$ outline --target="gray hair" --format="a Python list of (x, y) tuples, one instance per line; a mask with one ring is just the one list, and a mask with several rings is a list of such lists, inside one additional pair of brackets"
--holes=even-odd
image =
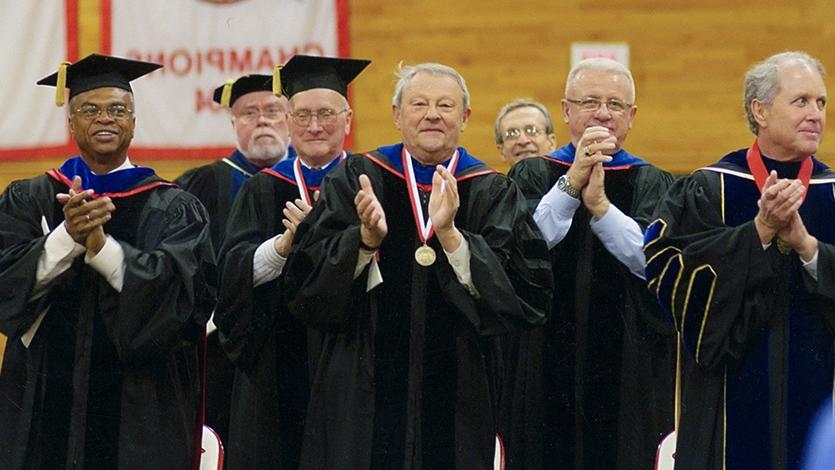
[(500, 127), (501, 122), (508, 113), (517, 109), (529, 107), (537, 109), (544, 115), (546, 124), (545, 132), (549, 135), (554, 133), (554, 128), (551, 114), (544, 104), (529, 98), (517, 98), (503, 106), (500, 110), (495, 121), (494, 132), (496, 144), (503, 144), (503, 136)]
[(636, 95), (634, 79), (629, 69), (624, 65), (614, 60), (607, 58), (591, 58), (582, 60), (573, 67), (566, 78), (565, 93), (567, 98), (569, 87), (581, 72), (589, 70), (608, 72), (625, 76), (629, 81), (631, 97), (629, 98), (630, 104), (634, 104)]
[(399, 108), (401, 104), (403, 91), (407, 83), (419, 73), (423, 72), (438, 75), (445, 75), (453, 78), (462, 90), (464, 109), (468, 108), (470, 103), (469, 94), (464, 78), (453, 68), (439, 63), (424, 63), (408, 66), (401, 63), (396, 70), (397, 82), (392, 100), (392, 104)]
[(817, 70), (821, 77), (825, 76), (825, 69), (819, 60), (804, 52), (796, 51), (788, 51), (773, 55), (753, 66), (746, 72), (744, 83), (744, 109), (749, 128), (756, 136), (760, 128), (754, 117), (750, 104), (755, 100), (766, 105), (771, 105), (775, 97), (780, 91), (780, 66), (790, 62), (798, 62), (812, 69)]

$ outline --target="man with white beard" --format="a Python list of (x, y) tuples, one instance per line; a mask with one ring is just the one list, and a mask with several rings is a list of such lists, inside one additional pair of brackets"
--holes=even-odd
[(288, 100), (283, 96), (277, 96), (272, 93), (272, 76), (252, 74), (243, 76), (218, 87), (214, 91), (214, 101), (230, 111), (231, 123), (235, 133), (236, 149), (227, 157), (209, 164), (188, 170), (174, 181), (183, 188), (197, 196), (208, 210), (211, 218), (212, 241), (216, 252), (220, 249), (232, 203), (244, 181), (262, 169), (271, 167), (286, 157), (292, 157), (294, 152), (289, 146), (289, 136), (286, 117)]
[[(236, 137), (236, 150), (226, 158), (189, 170), (175, 180), (177, 184), (200, 199), (209, 212), (212, 243), (216, 254), (220, 250), (233, 201), (245, 181), (264, 168), (268, 168), (282, 160), (288, 154), (289, 136), (287, 122), (287, 98), (272, 94), (272, 75), (253, 75), (243, 76), (218, 87), (214, 90), (214, 101), (230, 110), (231, 122)], [(208, 325), (206, 423), (217, 432), (224, 443), (227, 439), (234, 369), (219, 345), (213, 321)]]
[(347, 86), (370, 62), (363, 60), (296, 55), (282, 68), (275, 79), (276, 87), (289, 97), (289, 111), (286, 122), (297, 156), (265, 169), (244, 184), (231, 210), (223, 245), (219, 253), (220, 288), (215, 316), (221, 346), (235, 366), (226, 469), (297, 469), (308, 402), (311, 364), (318, 359), (320, 336), (289, 315), (282, 283), (284, 265), (291, 248), (296, 228), (310, 210), (325, 176), (346, 158), (345, 139), (350, 130), (352, 113), (347, 100)]

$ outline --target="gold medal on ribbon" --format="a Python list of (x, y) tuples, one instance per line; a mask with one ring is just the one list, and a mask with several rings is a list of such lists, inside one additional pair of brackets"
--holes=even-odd
[(779, 252), (784, 255), (788, 255), (792, 250), (792, 249), (787, 243), (782, 240), (778, 238), (777, 241), (777, 247)]
[[(401, 154), (404, 174), (404, 178), (409, 196), (413, 215), (415, 221), (419, 239), (422, 244), (415, 251), (414, 257), (417, 263), (424, 267), (428, 267), (434, 264), (437, 258), (435, 250), (427, 245), (427, 241), (432, 237), (433, 233), (432, 220), (428, 217), (424, 217), (423, 211), (421, 206), (416, 179), (412, 162), (412, 157), (404, 147)], [(457, 149), (453, 154), (447, 166), (447, 170), (454, 175), (459, 156)]]
[(431, 266), (435, 262), (437, 257), (434, 249), (424, 244), (416, 249), (414, 257), (417, 263), (422, 266), (426, 267)]

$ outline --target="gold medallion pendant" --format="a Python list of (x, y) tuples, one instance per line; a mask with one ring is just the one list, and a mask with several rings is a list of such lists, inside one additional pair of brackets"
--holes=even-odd
[(417, 263), (422, 266), (427, 267), (432, 265), (436, 260), (436, 254), (434, 249), (424, 244), (416, 249), (414, 257)]

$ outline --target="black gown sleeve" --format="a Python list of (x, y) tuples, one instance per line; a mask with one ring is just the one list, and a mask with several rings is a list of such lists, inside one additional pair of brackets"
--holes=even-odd
[(812, 296), (812, 301), (815, 302), (815, 310), (819, 312), (828, 327), (830, 334), (835, 335), (835, 245), (819, 240), (818, 246), (817, 279), (815, 279), (803, 268), (803, 282), (806, 289)]
[[(632, 205), (630, 209), (630, 216), (644, 232), (652, 221), (657, 207), (663, 200), (674, 180), (671, 174), (654, 167), (642, 167), (635, 181)], [(624, 278), (629, 287), (626, 295), (631, 298), (636, 306), (634, 312), (650, 330), (634, 332), (644, 341), (657, 334), (663, 337), (674, 338), (675, 334), (672, 318), (663, 312), (652, 294), (645, 289), (646, 282), (629, 272), (624, 274)]]
[[(284, 268), (284, 292), (290, 312), (307, 326), (326, 331), (342, 331), (351, 317), (353, 299), (366, 297), (365, 292), (368, 268), (355, 281), (353, 277), (357, 262), (360, 245), (360, 225), (353, 200), (359, 190), (358, 175), (366, 172), (358, 162), (359, 156), (353, 156), (333, 170), (325, 177), (319, 199), (297, 230), (294, 247)], [(384, 197), (379, 186), (380, 174), (374, 167), (368, 167), (370, 171), (377, 174), (369, 174), (378, 199)]]
[(653, 167), (646, 166), (642, 168), (636, 180), (632, 206), (630, 212), (630, 217), (637, 222), (644, 231), (653, 220), (653, 214), (672, 184), (674, 180), (671, 174)]
[(170, 193), (166, 196), (152, 195), (146, 208), (147, 214), (142, 220), (136, 246), (120, 241), (125, 255), (126, 268), (122, 292), (117, 296), (104, 296), (118, 303), (117, 308), (103, 308), (105, 325), (122, 362), (139, 362), (166, 357), (169, 352), (187, 342), (196, 341), (203, 333), (215, 302), (215, 296), (207, 281), (215, 275), (214, 253), (210, 238), (208, 216), (204, 207), (195, 197), (181, 190), (170, 188), (159, 192)]
[[(51, 193), (44, 187), (40, 187), (35, 180), (13, 182), (0, 196), (0, 331), (10, 338), (18, 338), (29, 329), (45, 306), (48, 296), (44, 295), (34, 302), (31, 298), (34, 286), (38, 261), (43, 251), (47, 236), (41, 226), (41, 217), (45, 218), (50, 227), (54, 226), (52, 206), (43, 204), (42, 199), (51, 197)], [(52, 281), (53, 285), (71, 280), (76, 274), (75, 270), (70, 269)]]
[(495, 174), (482, 177), (471, 182), (464, 208), (459, 208), (456, 225), (467, 241), (470, 252), (470, 269), (473, 284), (478, 292), (478, 297), (471, 296), (458, 281), (453, 270), (447, 261), (442, 262), (438, 270), (439, 281), (446, 299), (472, 323), (476, 330), (484, 334), (500, 334), (517, 326), (540, 325), (545, 323), (550, 313), (554, 285), (548, 249), (527, 208), (524, 197), (514, 183), (502, 175)]
[(280, 296), (278, 279), (253, 287), (253, 261), (256, 250), (262, 243), (284, 229), (276, 215), (283, 203), (276, 196), (266, 175), (256, 175), (243, 185), (234, 203), (227, 225), (227, 233), (219, 257), (220, 285), (218, 301), (214, 320), (218, 327), (221, 343), (228, 357), (237, 365), (246, 368), (252, 366), (269, 335), (273, 333), (276, 313)]
[(529, 210), (533, 214), (542, 197), (548, 192), (556, 181), (552, 174), (550, 164), (542, 157), (524, 159), (512, 166), (508, 174), (508, 178), (515, 182), (524, 196)]
[[(218, 180), (217, 173), (214, 168), (214, 165), (205, 165), (187, 171), (174, 180), (175, 184), (197, 197), (206, 209), (208, 214), (221, 217), (220, 210), (219, 198), (227, 195), (222, 192), (223, 185)], [(210, 225), (213, 247), (218, 251), (221, 247), (223, 236), (219, 229), (223, 225), (218, 221), (212, 221)]]
[(749, 344), (754, 341), (769, 318), (785, 306), (784, 282), (776, 282), (786, 270), (787, 257), (780, 255), (775, 246), (764, 250), (752, 221), (733, 227), (725, 225), (722, 218), (719, 182), (717, 173), (699, 171), (674, 183), (656, 211), (656, 219), (648, 228), (645, 235), (646, 271), (647, 286), (656, 296), (662, 308), (673, 317), (676, 328), (682, 333), (685, 345), (699, 366), (711, 369), (741, 360)]

